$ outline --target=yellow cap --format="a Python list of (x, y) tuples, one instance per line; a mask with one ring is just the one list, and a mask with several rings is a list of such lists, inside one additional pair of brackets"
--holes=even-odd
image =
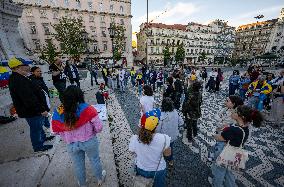
[(10, 68), (14, 68), (21, 65), (24, 65), (21, 61), (14, 57), (12, 58), (8, 61), (8, 65)]
[(158, 118), (154, 116), (149, 116), (151, 117), (146, 118), (145, 125), (145, 129), (152, 131), (155, 129), (158, 124)]
[(192, 82), (193, 81), (196, 80), (196, 75), (192, 74), (191, 77)]

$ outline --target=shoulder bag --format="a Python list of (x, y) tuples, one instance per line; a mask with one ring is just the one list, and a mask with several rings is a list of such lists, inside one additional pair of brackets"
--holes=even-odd
[(228, 142), (221, 153), (217, 158), (216, 163), (219, 166), (224, 167), (228, 169), (237, 171), (241, 169), (245, 169), (245, 165), (248, 159), (248, 153), (247, 151), (243, 149), (243, 142), (245, 137), (245, 133), (243, 129), (241, 127), (237, 127), (240, 128), (242, 130), (243, 134), (243, 136), (241, 144), (239, 147), (231, 146)]
[(154, 178), (146, 178), (142, 176), (138, 175), (135, 175), (133, 178), (133, 187), (152, 187), (155, 179), (158, 168), (160, 164), (161, 160), (162, 159), (164, 150), (166, 146), (166, 137), (164, 134), (164, 140), (165, 138), (164, 144), (160, 158), (157, 166), (155, 172)]

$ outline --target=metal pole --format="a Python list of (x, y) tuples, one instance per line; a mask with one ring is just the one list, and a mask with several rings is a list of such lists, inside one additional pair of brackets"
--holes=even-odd
[(149, 18), (148, 15), (149, 11), (148, 7), (149, 9), (148, 4), (148, 0), (147, 1), (147, 17), (146, 32), (146, 66), (148, 66), (148, 24), (149, 20), (147, 19)]
[(113, 61), (112, 66), (112, 70), (113, 72), (114, 62), (114, 46), (113, 42), (114, 38), (111, 38), (112, 44), (112, 59)]

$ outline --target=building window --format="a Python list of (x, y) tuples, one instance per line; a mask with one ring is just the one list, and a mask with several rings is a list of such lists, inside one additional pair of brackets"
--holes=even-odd
[(30, 24), (31, 34), (36, 34), (37, 32), (35, 23), (28, 23)]
[(120, 19), (120, 24), (123, 25), (124, 25), (124, 20), (122, 19)]
[(115, 17), (111, 17), (110, 20), (111, 18), (111, 23), (115, 23)]
[(112, 13), (114, 9), (114, 5), (110, 5), (110, 10)]
[(47, 23), (43, 23), (42, 26), (43, 26), (45, 35), (50, 35), (49, 24)]
[(89, 18), (89, 22), (94, 22), (95, 18), (93, 15), (90, 15)]
[(106, 29), (105, 28), (101, 28), (102, 30), (102, 36), (105, 37), (106, 37)]
[(107, 41), (104, 41), (103, 44), (103, 51), (107, 51)]
[(42, 4), (42, 0), (37, 0), (37, 4), (41, 5)]
[(124, 10), (123, 6), (120, 6), (120, 12), (123, 13), (124, 11)]
[(100, 18), (102, 19), (99, 21), (104, 22), (105, 22), (105, 16), (101, 16)]
[(103, 6), (102, 2), (100, 3), (99, 4), (99, 11), (102, 12), (103, 10)]
[(156, 47), (156, 54), (159, 54), (159, 47)]
[(98, 45), (96, 41), (94, 44), (94, 52), (98, 52)]
[(41, 18), (46, 18), (47, 17), (46, 10), (41, 9), (40, 11), (39, 9), (40, 15)]
[(64, 0), (64, 5), (68, 7), (69, 5), (69, 0)]
[(96, 27), (92, 26), (90, 26), (90, 30), (94, 33), (96, 33)]
[(58, 19), (59, 15), (59, 12), (57, 11), (53, 11), (53, 19)]
[(88, 2), (88, 6), (89, 10), (92, 10), (93, 8), (93, 3), (92, 2)]
[(50, 4), (54, 6), (56, 6), (56, 0), (50, 0)]
[(40, 41), (37, 39), (33, 39), (34, 47), (35, 45), (35, 50), (40, 50), (41, 49), (40, 45)]
[(80, 0), (76, 0), (76, 2), (77, 8), (81, 8), (81, 4)]
[(27, 9), (26, 12), (27, 17), (33, 17), (32, 9)]

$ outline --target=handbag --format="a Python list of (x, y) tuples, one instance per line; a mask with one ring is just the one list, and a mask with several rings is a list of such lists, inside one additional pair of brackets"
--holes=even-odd
[(228, 142), (221, 153), (217, 158), (216, 163), (219, 166), (224, 167), (228, 169), (237, 171), (241, 169), (245, 169), (245, 165), (248, 159), (248, 153), (247, 151), (243, 149), (243, 142), (245, 137), (245, 133), (243, 129), (239, 127), (242, 130), (243, 134), (242, 142), (240, 146), (239, 147), (231, 146)]
[(160, 158), (157, 166), (155, 172), (154, 178), (146, 178), (142, 176), (138, 175), (135, 175), (133, 178), (133, 187), (152, 187), (155, 179), (158, 168), (160, 164), (161, 158), (162, 160), (164, 150), (166, 145), (166, 138), (164, 134), (164, 140), (165, 138), (164, 144)]

